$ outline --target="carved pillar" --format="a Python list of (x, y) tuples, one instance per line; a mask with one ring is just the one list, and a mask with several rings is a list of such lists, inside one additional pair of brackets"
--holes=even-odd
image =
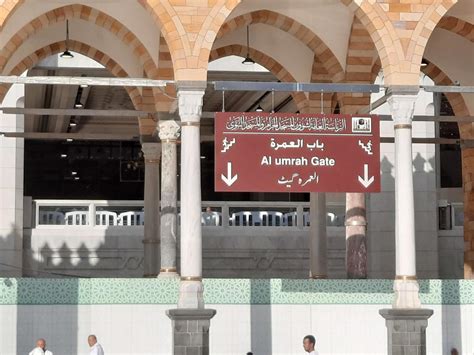
[(176, 267), (177, 225), (177, 140), (179, 136), (180, 128), (179, 124), (173, 120), (159, 121), (159, 135), (162, 146), (162, 164), (161, 187), (161, 266), (159, 278), (174, 278), (179, 276)]
[(159, 190), (160, 192), (159, 172), (161, 149), (160, 143), (142, 143), (142, 150), (144, 154), (145, 164), (144, 210), (145, 212), (144, 238), (143, 242), (144, 246), (144, 277), (154, 277), (158, 276), (160, 268), (160, 213), (159, 209), (160, 203)]

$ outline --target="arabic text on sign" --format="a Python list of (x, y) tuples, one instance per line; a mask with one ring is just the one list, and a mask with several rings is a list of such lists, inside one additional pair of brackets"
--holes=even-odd
[(274, 139), (276, 138), (271, 138), (270, 143), (270, 147), (276, 151), (280, 149), (290, 149), (294, 148), (296, 149), (300, 149), (305, 147), (312, 151), (315, 149), (320, 149), (318, 150), (324, 151), (325, 144), (320, 142), (319, 140), (314, 141), (316, 142), (310, 143), (306, 143), (305, 145), (305, 141), (304, 139), (300, 139), (289, 141), (278, 142)]
[(312, 182), (320, 183), (319, 182), (319, 176), (318, 176), (315, 171), (313, 174), (308, 177), (308, 179), (304, 180), (301, 178), (299, 173), (296, 173), (292, 174), (291, 178), (286, 178), (283, 176), (277, 181), (279, 185), (284, 185), (288, 188), (292, 187), (292, 183), (296, 183), (302, 187), (303, 187)]
[(307, 130), (318, 132), (341, 132), (347, 130), (346, 120), (342, 118), (316, 117), (300, 117), (296, 116), (286, 117), (259, 116), (255, 117), (251, 117), (244, 115), (230, 117), (226, 125), (226, 130), (231, 131), (250, 131), (254, 130), (271, 132), (288, 131), (299, 132)]

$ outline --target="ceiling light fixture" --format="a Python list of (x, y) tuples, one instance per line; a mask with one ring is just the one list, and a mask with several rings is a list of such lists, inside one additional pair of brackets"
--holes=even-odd
[(262, 112), (265, 110), (263, 108), (259, 103), (256, 109), (256, 112)]
[(70, 21), (66, 20), (66, 50), (59, 56), (62, 58), (69, 59), (74, 58), (74, 56), (69, 50), (69, 22)]
[(72, 171), (71, 174), (72, 175), (74, 176), (78, 174), (77, 171)]
[(66, 141), (69, 142), (73, 142), (73, 139), (71, 138), (67, 138)]
[(76, 102), (75, 104), (75, 108), (83, 108), (83, 104), (79, 101), (80, 102)]
[(61, 154), (60, 157), (64, 159), (65, 157), (66, 159), (68, 155), (66, 154)]
[(76, 121), (72, 119), (69, 124), (70, 127), (76, 127), (77, 125)]
[(429, 61), (423, 58), (420, 66), (423, 67), (424, 67), (428, 66), (429, 62)]
[(249, 43), (249, 26), (247, 26), (247, 53), (246, 57), (242, 62), (242, 64), (247, 65), (251, 65), (255, 64), (255, 61), (250, 57), (249, 48), (250, 50)]

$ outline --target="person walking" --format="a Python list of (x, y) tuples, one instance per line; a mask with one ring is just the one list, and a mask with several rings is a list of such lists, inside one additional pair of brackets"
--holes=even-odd
[(88, 343), (90, 347), (90, 355), (103, 355), (105, 354), (103, 349), (102, 346), (98, 343), (97, 338), (95, 335), (89, 335), (88, 338)]
[(318, 355), (318, 352), (315, 351), (315, 337), (312, 335), (308, 335), (304, 337), (303, 342), (303, 346), (305, 351), (310, 355)]
[(50, 351), (46, 349), (46, 343), (45, 339), (41, 338), (36, 341), (36, 347), (28, 354), (31, 355), (52, 355), (54, 354)]

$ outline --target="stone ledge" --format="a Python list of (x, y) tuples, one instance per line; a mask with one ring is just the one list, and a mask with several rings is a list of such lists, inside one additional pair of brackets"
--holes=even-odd
[(217, 310), (209, 309), (171, 309), (166, 311), (167, 316), (171, 319), (176, 321), (185, 320), (209, 320), (215, 316)]
[(434, 312), (430, 309), (382, 309), (378, 311), (380, 315), (387, 320), (426, 320), (432, 316)]

